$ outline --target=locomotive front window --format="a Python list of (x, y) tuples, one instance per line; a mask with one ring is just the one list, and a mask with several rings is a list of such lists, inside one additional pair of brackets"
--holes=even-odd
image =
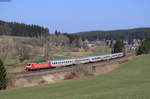
[(27, 66), (30, 66), (32, 64), (27, 64)]

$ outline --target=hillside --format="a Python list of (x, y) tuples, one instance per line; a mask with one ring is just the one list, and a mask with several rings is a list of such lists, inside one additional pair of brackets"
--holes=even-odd
[(150, 34), (150, 28), (136, 28), (134, 29), (120, 30), (104, 31), (95, 31), (83, 32), (75, 33), (81, 36), (82, 38), (86, 40), (86, 39), (89, 40), (98, 40), (96, 39), (101, 40), (107, 39), (105, 40), (111, 40), (115, 39), (116, 41), (116, 39), (125, 40), (142, 39), (146, 37), (146, 36)]
[[(104, 54), (111, 53), (111, 48), (108, 47), (105, 43), (97, 44), (93, 47), (88, 48), (88, 49), (78, 47), (75, 45), (80, 45), (77, 43), (82, 43), (82, 41), (80, 42), (76, 42), (77, 40), (79, 41), (78, 38), (75, 38), (70, 44), (70, 40), (67, 36), (63, 35), (51, 35), (46, 38), (45, 37), (41, 38), (30, 37), (14, 36), (0, 36), (0, 58), (1, 56), (3, 60), (4, 58), (5, 67), (6, 65), (7, 72), (20, 72), (25, 70), (24, 67), (27, 62), (45, 60), (51, 60), (64, 59), (80, 57), (88, 56), (92, 56)], [(46, 57), (47, 55), (47, 59)], [(50, 39), (52, 40), (49, 40)]]
[(150, 87), (149, 89), (150, 83), (150, 68), (149, 64), (150, 64), (149, 58), (150, 60), (150, 55), (142, 55), (144, 56), (139, 56), (134, 59), (124, 64), (119, 68), (110, 73), (99, 76), (93, 77), (84, 78), (79, 80), (76, 80), (66, 81), (62, 83), (53, 84), (40, 86), (26, 88), (22, 88), (13, 90), (3, 91), (0, 92), (0, 95), (2, 99), (149, 99), (150, 95), (149, 96)]

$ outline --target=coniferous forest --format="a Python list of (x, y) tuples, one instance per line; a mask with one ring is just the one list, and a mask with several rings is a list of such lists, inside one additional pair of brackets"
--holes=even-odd
[(128, 41), (135, 39), (143, 39), (147, 37), (150, 33), (150, 28), (137, 28), (133, 29), (120, 30), (104, 31), (96, 31), (82, 32), (76, 33), (82, 37), (82, 39), (89, 40), (93, 40), (91, 41), (96, 40), (130, 40)]
[(0, 21), (0, 35), (4, 35), (17, 36), (32, 37), (44, 36), (49, 35), (49, 31), (48, 28), (46, 28), (36, 25), (28, 25), (23, 23), (9, 22)]

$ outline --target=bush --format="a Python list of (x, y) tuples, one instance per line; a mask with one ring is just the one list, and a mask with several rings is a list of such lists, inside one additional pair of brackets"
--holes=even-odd
[(75, 75), (73, 74), (67, 74), (65, 75), (64, 76), (65, 81), (66, 80), (75, 78)]

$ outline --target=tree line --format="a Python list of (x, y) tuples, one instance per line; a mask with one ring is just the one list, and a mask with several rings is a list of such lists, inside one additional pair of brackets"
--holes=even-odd
[(150, 33), (150, 28), (136, 28), (134, 29), (121, 30), (105, 31), (97, 31), (81, 32), (75, 34), (82, 36), (81, 37), (83, 38), (81, 39), (88, 40), (93, 40), (91, 41), (98, 40), (127, 40), (129, 41), (135, 39), (143, 39), (149, 35)]
[(23, 23), (11, 22), (0, 21), (0, 35), (5, 35), (16, 36), (31, 37), (45, 36), (49, 35), (49, 30), (50, 29), (46, 28), (36, 25), (28, 25)]

